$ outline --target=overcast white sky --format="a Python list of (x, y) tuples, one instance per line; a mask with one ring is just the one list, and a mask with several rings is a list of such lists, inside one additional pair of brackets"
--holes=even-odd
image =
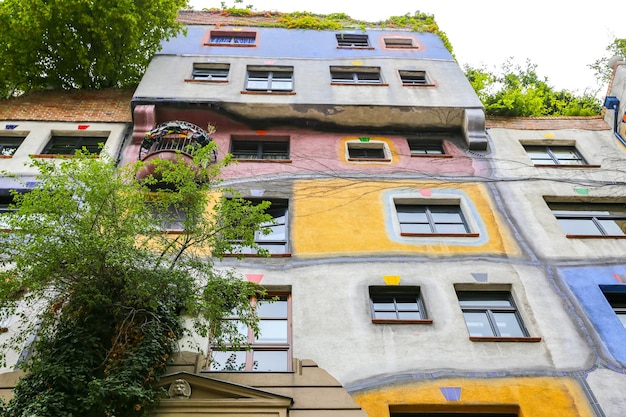
[[(448, 35), (458, 61), (460, 65), (484, 66), (491, 70), (498, 68), (508, 57), (513, 57), (515, 62), (523, 64), (529, 59), (537, 65), (537, 72), (542, 77), (547, 77), (550, 84), (557, 89), (566, 89), (580, 93), (587, 88), (596, 90), (598, 86), (588, 65), (605, 54), (605, 48), (615, 38), (626, 38), (626, 2), (620, 0), (598, 3), (581, 0), (527, 0), (515, 2), (500, 0), (365, 0), (244, 0), (243, 5), (251, 4), (256, 11), (273, 10), (285, 12), (306, 11), (324, 14), (343, 12), (356, 19), (370, 21), (379, 21), (393, 15), (402, 15), (418, 11), (433, 14), (441, 29)], [(189, 0), (194, 9), (211, 8), (220, 8), (221, 0)], [(225, 0), (226, 6), (233, 6), (233, 0)], [(598, 95), (604, 97), (605, 90)]]

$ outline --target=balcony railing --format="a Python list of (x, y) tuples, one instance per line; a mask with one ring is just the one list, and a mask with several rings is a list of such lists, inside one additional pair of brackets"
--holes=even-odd
[[(200, 148), (209, 144), (212, 140), (207, 132), (194, 124), (183, 121), (169, 121), (159, 125), (147, 133), (139, 149), (138, 160), (146, 160), (151, 155), (159, 152), (168, 151), (190, 155), (194, 149)], [(212, 162), (217, 161), (217, 152), (214, 151)]]

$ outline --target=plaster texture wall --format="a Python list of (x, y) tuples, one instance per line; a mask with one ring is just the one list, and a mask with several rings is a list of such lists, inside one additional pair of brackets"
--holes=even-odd
[(626, 384), (626, 375), (622, 373), (617, 372), (607, 369), (596, 369), (587, 375), (587, 381), (595, 396), (601, 405), (606, 417), (623, 417), (626, 404), (622, 387)]

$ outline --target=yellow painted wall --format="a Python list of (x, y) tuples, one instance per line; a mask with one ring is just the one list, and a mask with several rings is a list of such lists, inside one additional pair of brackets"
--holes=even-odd
[[(406, 405), (411, 407), (401, 411), (424, 412), (455, 412), (464, 411), (469, 412), (506, 411), (518, 409), (519, 417), (593, 417), (594, 414), (579, 384), (574, 379), (549, 377), (521, 377), (517, 378), (487, 379), (441, 379), (379, 389), (354, 395), (354, 399), (370, 417), (389, 417), (389, 406)], [(441, 392), (440, 387), (461, 387), (460, 401), (448, 401)]]
[[(504, 254), (514, 255), (519, 253), (519, 249), (508, 228), (494, 209), (488, 190), (482, 184), (472, 183), (446, 183), (435, 181), (422, 182), (410, 181), (364, 181), (361, 177), (352, 181), (344, 179), (330, 180), (299, 181), (294, 184), (294, 209), (291, 221), (293, 253), (299, 256), (340, 256), (349, 254), (402, 253), (424, 252), (429, 254), (444, 255), (479, 253)], [(476, 244), (476, 239), (467, 238), (467, 244), (456, 243), (466, 238), (459, 239), (439, 238), (424, 244), (425, 239), (416, 238), (407, 243), (394, 240), (385, 227), (385, 210), (390, 210), (385, 205), (384, 192), (410, 189), (415, 191), (442, 190), (457, 190), (465, 194), (473, 204), (482, 221), (485, 225), (486, 237), (482, 243)]]

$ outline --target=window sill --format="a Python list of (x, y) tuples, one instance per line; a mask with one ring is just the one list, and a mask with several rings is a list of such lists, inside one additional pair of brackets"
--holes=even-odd
[(391, 162), (391, 159), (385, 158), (348, 158), (348, 161), (353, 162)]
[(204, 46), (209, 46), (214, 47), (212, 46), (225, 47), (257, 47), (256, 43), (247, 44), (239, 43), (204, 43)]
[(601, 168), (601, 166), (599, 165), (594, 165), (584, 164), (576, 165), (554, 164), (534, 164), (534, 167), (549, 168), (559, 168), (563, 169), (580, 168)]
[(254, 95), (286, 95), (284, 96), (296, 95), (296, 92), (290, 91), (248, 91), (245, 90), (241, 91), (241, 94)]
[(374, 84), (364, 83), (344, 83), (330, 82), (331, 86), (346, 86), (371, 87), (386, 87), (390, 85), (386, 83), (378, 83)]
[(417, 46), (387, 46), (383, 48), (389, 50), (404, 50), (408, 49), (413, 50), (417, 50), (421, 49)]
[(406, 83), (402, 83), (402, 86), (405, 87), (436, 87), (436, 85), (432, 83), (420, 84), (414, 84)]
[(350, 46), (337, 46), (337, 49), (344, 49), (355, 50), (353, 49), (360, 50), (375, 50), (375, 48), (373, 47), (368, 46), (368, 47)]
[(184, 82), (193, 83), (198, 83), (221, 84), (225, 84), (229, 82), (228, 80), (211, 80), (191, 79), (185, 79)]
[(0, 159), (10, 159), (14, 156), (10, 155), (0, 155)]
[(372, 323), (377, 324), (432, 324), (434, 320), (430, 319), (411, 320), (391, 319), (372, 319)]
[(469, 339), (474, 342), (516, 342), (535, 343), (539, 342), (543, 339), (540, 337), (498, 337), (476, 336), (470, 336)]
[(411, 157), (414, 158), (453, 158), (453, 155), (445, 154), (411, 154)]
[(400, 233), (401, 236), (410, 237), (480, 237), (479, 233)]
[(626, 235), (584, 235), (566, 234), (566, 238), (577, 239), (626, 239)]
[(248, 163), (248, 162), (267, 163), (292, 163), (292, 159), (257, 159), (237, 158), (233, 158), (234, 161)]
[[(73, 158), (76, 156), (73, 154), (31, 154), (30, 157), (35, 158), (46, 158), (50, 159), (57, 158), (61, 159), (68, 158)], [(93, 155), (90, 157), (95, 158), (99, 158), (99, 155)]]

